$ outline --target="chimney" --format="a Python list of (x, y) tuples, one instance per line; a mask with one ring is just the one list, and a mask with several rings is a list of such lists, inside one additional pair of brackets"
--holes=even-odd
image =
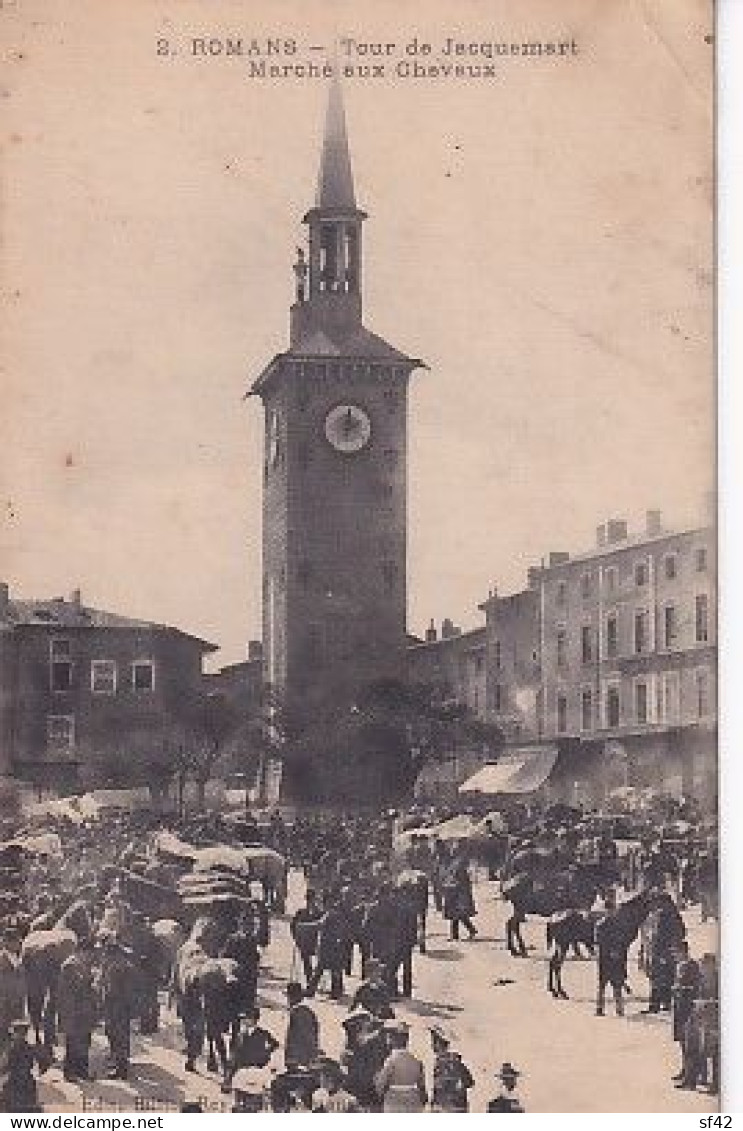
[(651, 537), (659, 535), (662, 529), (662, 520), (661, 511), (657, 509), (651, 509), (646, 511), (646, 534)]
[(445, 618), (442, 622), (441, 635), (442, 639), (449, 639), (461, 634), (461, 629), (455, 625), (450, 618)]
[(599, 548), (605, 547), (607, 540), (607, 533), (606, 524), (601, 524), (596, 527), (596, 546)]
[(81, 606), (81, 591), (78, 587), (71, 592), (70, 598), (70, 602), (76, 610), (80, 610)]
[(606, 543), (613, 545), (626, 540), (628, 532), (627, 521), (624, 519), (613, 518), (608, 520), (606, 524)]
[(9, 611), (10, 597), (9, 585), (4, 582), (0, 582), (0, 619), (3, 619), (7, 617)]
[(532, 566), (527, 569), (527, 584), (529, 589), (535, 589), (539, 586), (541, 574), (541, 567), (537, 566)]
[(564, 564), (570, 560), (570, 556), (569, 553), (562, 551), (551, 551), (549, 555), (549, 568)]
[(429, 626), (426, 630), (425, 637), (425, 642), (430, 643), (436, 642), (437, 638), (437, 632), (434, 621), (435, 620), (431, 619)]
[(256, 640), (249, 640), (247, 647), (247, 658), (249, 662), (262, 660), (263, 650), (262, 641)]

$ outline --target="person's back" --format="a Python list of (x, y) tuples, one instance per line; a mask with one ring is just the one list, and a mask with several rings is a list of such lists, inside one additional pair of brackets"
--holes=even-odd
[(308, 1005), (301, 1001), (292, 1006), (290, 1010), (286, 1037), (284, 1057), (287, 1069), (310, 1065), (317, 1057), (319, 1049), (319, 1025), (316, 1015)]

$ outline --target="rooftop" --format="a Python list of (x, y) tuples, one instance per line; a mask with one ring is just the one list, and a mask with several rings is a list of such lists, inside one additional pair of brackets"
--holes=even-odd
[(68, 598), (16, 599), (9, 596), (0, 603), (0, 627), (10, 629), (25, 627), (50, 627), (68, 630), (84, 629), (133, 630), (157, 630), (174, 632), (191, 639), (202, 645), (203, 651), (214, 652), (218, 650), (217, 646), (192, 634), (162, 623), (128, 617), (84, 605), (77, 590)]

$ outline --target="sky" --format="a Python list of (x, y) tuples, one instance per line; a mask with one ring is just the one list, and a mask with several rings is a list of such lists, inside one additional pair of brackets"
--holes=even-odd
[[(260, 630), (261, 407), (242, 395), (269, 359), (287, 345), (292, 263), (314, 189), (327, 85), (323, 80), (250, 78), (246, 56), (191, 54), (191, 39), (294, 38), (298, 49), (281, 64), (331, 57), (341, 38), (395, 44), (382, 77), (346, 76), (344, 92), (357, 195), (365, 211), (364, 322), (402, 350), (427, 362), (411, 386), (409, 426), (409, 627), (420, 632), (431, 617), (473, 626), (488, 590), (521, 588), (527, 567), (555, 549), (583, 551), (606, 516), (624, 516), (637, 530), (646, 509), (659, 507), (672, 527), (698, 522), (714, 479), (711, 7), (705, 0), (393, 0), (284, 0), (262, 4), (240, 0), (25, 0), (3, 12), (12, 52), (1, 93), (6, 117), (2, 209), (3, 266), (0, 575), (18, 596), (56, 596), (80, 587), (85, 603), (178, 626), (220, 644), (219, 663), (237, 660)], [(528, 40), (576, 42), (570, 57), (495, 59), (495, 78), (399, 77), (398, 64), (439, 63), (448, 38), (472, 45)], [(340, 62), (367, 65), (371, 56), (347, 55), (340, 43)], [(428, 58), (405, 49), (414, 41), (432, 44)], [(157, 39), (167, 39), (172, 53), (158, 57)], [(456, 61), (487, 63), (477, 52)]]

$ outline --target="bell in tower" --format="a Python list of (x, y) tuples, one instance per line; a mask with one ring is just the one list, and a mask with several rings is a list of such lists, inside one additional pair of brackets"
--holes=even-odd
[[(292, 340), (310, 330), (318, 328), (350, 329), (361, 324), (361, 278), (362, 224), (367, 215), (357, 207), (340, 84), (335, 77), (330, 88), (314, 206), (304, 215), (303, 222), (308, 226), (309, 264), (305, 265), (303, 253), (294, 268), (297, 279), (297, 301), (292, 311)], [(303, 268), (309, 275), (309, 287), (298, 275)]]

